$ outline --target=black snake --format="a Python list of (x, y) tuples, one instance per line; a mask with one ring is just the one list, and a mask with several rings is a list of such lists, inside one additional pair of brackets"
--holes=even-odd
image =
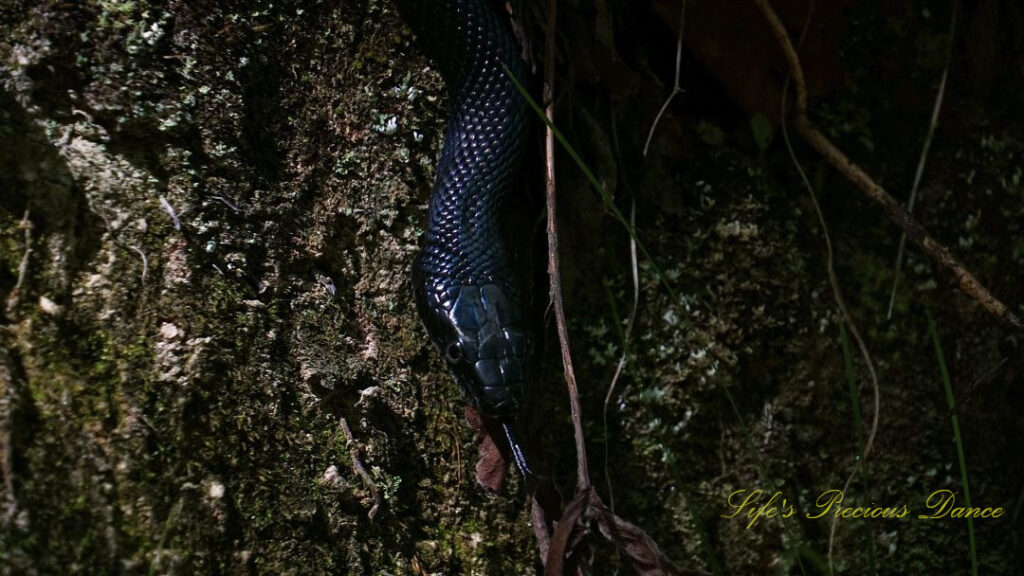
[(417, 309), (432, 340), (442, 353), (459, 386), (464, 399), (484, 415), (501, 423), (518, 466), (524, 474), (530, 474), (513, 430), (525, 392), (532, 343), (526, 320), (527, 295), (523, 281), (512, 264), (508, 231), (502, 225), (506, 211), (515, 211), (527, 198), (518, 174), (527, 138), (530, 113), (527, 102), (509, 77), (526, 78), (527, 68), (508, 21), (488, 0), (397, 0), (400, 12), (444, 78), (452, 101), (442, 152), (430, 198), (426, 242), (413, 267), (413, 284)]

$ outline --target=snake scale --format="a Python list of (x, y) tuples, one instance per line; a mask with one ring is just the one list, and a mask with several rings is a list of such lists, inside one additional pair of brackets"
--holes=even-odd
[(517, 209), (527, 196), (518, 173), (524, 154), (531, 111), (508, 75), (524, 79), (528, 70), (508, 20), (489, 0), (397, 0), (399, 11), (445, 80), (451, 102), (444, 144), (430, 197), (426, 242), (413, 266), (413, 286), (417, 309), (430, 337), (440, 351), (457, 382), (464, 399), (485, 416), (501, 423), (518, 468), (526, 475), (530, 474), (513, 430), (525, 394), (532, 343), (526, 320), (527, 295), (523, 280), (510, 261), (510, 233), (502, 226), (506, 211)]

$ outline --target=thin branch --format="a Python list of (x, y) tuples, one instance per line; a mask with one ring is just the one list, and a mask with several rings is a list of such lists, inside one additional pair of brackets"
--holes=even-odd
[(175, 230), (181, 231), (181, 223), (177, 213), (173, 207), (165, 197), (161, 195), (159, 198), (159, 202), (168, 214), (172, 220)]
[(19, 227), (24, 230), (25, 251), (19, 264), (17, 280), (13, 291), (18, 291), (23, 285), (27, 274), (29, 258), (32, 252), (32, 224), (29, 219), (30, 213), (27, 208), (22, 219), (19, 223)]
[[(619, 379), (625, 367), (628, 356), (628, 346), (634, 326), (638, 308), (639, 296), (639, 280), (636, 242), (631, 240), (630, 245), (633, 296), (631, 308), (623, 338), (622, 344), (623, 348), (615, 371), (610, 383), (604, 400), (602, 416), (603, 427), (605, 431), (604, 458), (605, 476), (608, 490), (609, 502), (609, 507), (614, 513), (614, 499), (609, 468), (609, 451), (610, 439), (608, 431), (608, 409)], [(635, 215), (636, 211), (635, 198), (631, 200), (630, 225), (635, 227)]]
[(994, 367), (988, 370), (980, 376), (967, 388), (969, 391), (973, 391), (978, 385), (991, 379), (1008, 361), (1008, 357), (1003, 357)]
[[(826, 247), (827, 272), (834, 299), (845, 323), (849, 329), (867, 366), (871, 378), (874, 406), (872, 422), (868, 438), (859, 457), (844, 484), (843, 493), (847, 491), (854, 477), (865, 464), (873, 448), (880, 420), (880, 388), (876, 370), (870, 354), (846, 306), (834, 267), (834, 253), (828, 228), (813, 188), (792, 147), (785, 120), (790, 79), (788, 75), (784, 83), (781, 101), (780, 120), (784, 142), (791, 159), (806, 187), (821, 226)], [(830, 526), (827, 555), (830, 573), (834, 573), (834, 546), (838, 515), (832, 519)], [(814, 7), (813, 1), (809, 7), (798, 44), (802, 45)], [(762, 0), (756, 0), (764, 12), (770, 12), (770, 7)], [(776, 15), (766, 13), (766, 17), (771, 20)], [(803, 96), (806, 105), (806, 92)]]
[(548, 125), (545, 131), (545, 173), (548, 247), (548, 269), (550, 285), (550, 299), (555, 316), (564, 370), (564, 374), (569, 394), (571, 414), (576, 444), (577, 462), (577, 488), (582, 492), (590, 486), (590, 480), (581, 417), (581, 410), (577, 385), (572, 362), (560, 282), (556, 206), (555, 153), (555, 140), (553, 131), (550, 126), (554, 121), (554, 101), (553, 94), (554, 72), (554, 35), (557, 16), (557, 0), (549, 0), (549, 8), (547, 25), (545, 78), (543, 98)]
[[(954, 36), (956, 23), (956, 6), (954, 2), (949, 37), (950, 47), (947, 53), (947, 61), (942, 73), (934, 104), (930, 122), (924, 142), (907, 206), (907, 212), (912, 214), (931, 143), (936, 129), (945, 91), (949, 67), (949, 62), (952, 56), (952, 41)], [(891, 320), (901, 271), (907, 237), (904, 232), (900, 238), (894, 269), (893, 283), (886, 318)]]
[(216, 195), (210, 197), (220, 202), (232, 210), (236, 213), (243, 212), (243, 210), (238, 207), (233, 203), (225, 197)]
[[(834, 253), (827, 225), (813, 189), (792, 148), (785, 122), (781, 122), (783, 136), (788, 152), (806, 187), (821, 226), (826, 248), (826, 269), (834, 299), (844, 321), (849, 329), (867, 366), (871, 379), (873, 395), (873, 416), (868, 439), (861, 454), (846, 480), (842, 492), (846, 492), (854, 477), (867, 460), (872, 450), (877, 433), (880, 419), (880, 388), (875, 368), (870, 354), (846, 306), (834, 267)], [(829, 562), (830, 570), (834, 573), (833, 551), (838, 515), (831, 522), (827, 557)], [(783, 118), (788, 86), (788, 79), (783, 91)]]
[[(587, 175), (593, 185), (597, 183), (561, 136), (556, 134), (553, 123), (554, 109), (553, 88), (555, 76), (554, 57), (554, 39), (557, 11), (557, 0), (549, 0), (547, 23), (545, 79), (543, 98), (544, 106), (543, 111), (530, 99), (528, 93), (520, 87), (524, 96), (545, 120), (545, 168), (549, 275), (551, 305), (555, 315), (566, 381), (570, 402), (577, 456), (577, 496), (563, 511), (554, 535), (549, 537), (543, 511), (534, 493), (532, 504), (532, 523), (537, 534), (546, 574), (561, 576), (565, 559), (587, 546), (585, 533), (576, 531), (593, 522), (598, 534), (614, 544), (630, 561), (638, 573), (671, 576), (694, 573), (679, 571), (658, 549), (656, 544), (640, 529), (620, 519), (604, 506), (591, 484), (581, 419), (581, 407), (572, 363), (560, 283), (557, 228), (555, 164), (554, 151), (556, 135)], [(585, 572), (584, 566), (576, 566), (576, 572), (579, 576)], [(619, 219), (625, 222), (613, 205), (609, 203)], [(581, 535), (576, 539), (570, 538), (574, 533)], [(635, 240), (635, 234), (629, 228), (631, 237)]]
[[(602, 414), (602, 426), (605, 431), (604, 454), (604, 473), (608, 491), (609, 509), (614, 513), (614, 495), (609, 468), (609, 455), (610, 437), (608, 425), (608, 414), (609, 406), (619, 379), (625, 367), (628, 356), (628, 347), (638, 311), (639, 297), (639, 279), (637, 243), (634, 238), (630, 236), (630, 259), (632, 278), (632, 303), (625, 330), (622, 337), (622, 351), (614, 374), (605, 397)], [(621, 164), (621, 157), (614, 108), (611, 119), (613, 142), (617, 159)], [(636, 203), (635, 196), (631, 195), (630, 217), (629, 226), (635, 230)]]
[(680, 85), (680, 78), (681, 60), (683, 40), (683, 34), (686, 6), (686, 0), (682, 0), (679, 21), (679, 27), (677, 43), (674, 81), (673, 90), (666, 99), (655, 118), (650, 129), (643, 151), (643, 156), (646, 157), (655, 130), (666, 110), (676, 95), (683, 92)]
[(129, 245), (129, 248), (135, 252), (139, 255), (142, 261), (141, 283), (144, 285), (148, 274), (149, 265), (148, 262), (148, 258), (144, 252), (138, 247), (134, 245)]
[(1024, 323), (983, 285), (952, 254), (949, 249), (932, 238), (918, 221), (911, 216), (895, 199), (812, 125), (807, 115), (807, 100), (806, 85), (799, 59), (782, 22), (766, 0), (753, 0), (763, 13), (785, 56), (796, 90), (796, 104), (793, 121), (799, 133), (822, 157), (879, 205), (890, 220), (900, 227), (910, 240), (957, 279), (960, 289), (989, 312), (1018, 330), (1024, 328)]
[(183, 493), (169, 512), (167, 517), (164, 521), (163, 529), (150, 563), (148, 574), (151, 576), (156, 573), (163, 558), (166, 540), (170, 532), (182, 510), (184, 504), (185, 496)]
[(374, 503), (367, 515), (371, 523), (376, 515), (382, 503), (382, 499), (374, 482), (369, 474), (363, 465), (359, 456), (359, 452), (352, 433), (346, 419), (343, 416), (339, 421), (342, 431), (347, 441), (354, 471), (359, 475), (365, 485), (370, 492)]
[(10, 292), (7, 299), (6, 306), (6, 310), (8, 317), (13, 317), (20, 300), (20, 291), (26, 279), (31, 255), (33, 251), (32, 246), (32, 224), (29, 219), (30, 213), (26, 208), (22, 219), (19, 223), (18, 227), (24, 230), (24, 238), (25, 248), (19, 264), (16, 284)]

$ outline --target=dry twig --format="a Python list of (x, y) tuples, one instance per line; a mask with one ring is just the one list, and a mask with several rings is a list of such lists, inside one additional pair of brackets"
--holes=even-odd
[(129, 245), (129, 248), (135, 252), (139, 255), (142, 261), (141, 283), (144, 285), (148, 274), (149, 265), (148, 262), (148, 258), (146, 254), (138, 247), (134, 245)]
[(346, 419), (343, 416), (339, 421), (343, 433), (347, 441), (354, 471), (359, 475), (365, 485), (370, 492), (374, 503), (368, 512), (368, 518), (372, 522), (383, 502), (375, 484), (363, 465), (359, 456), (359, 452), (354, 440), (354, 438)]
[(888, 218), (898, 225), (912, 242), (957, 279), (960, 289), (989, 312), (1013, 327), (1020, 329), (1024, 327), (1020, 319), (972, 275), (952, 254), (948, 249), (930, 236), (920, 223), (909, 214), (892, 196), (814, 127), (807, 115), (807, 93), (805, 80), (798, 56), (781, 21), (767, 0), (753, 0), (765, 17), (783, 52), (796, 89), (796, 104), (793, 114), (793, 123), (803, 138), (828, 162), (881, 207)]
[(172, 220), (173, 225), (176, 231), (181, 231), (181, 222), (175, 209), (165, 197), (161, 195), (159, 199), (160, 204), (168, 214)]
[[(844, 321), (856, 343), (869, 372), (873, 396), (873, 412), (869, 435), (860, 455), (845, 481), (842, 492), (846, 493), (856, 474), (862, 469), (871, 453), (877, 435), (880, 418), (880, 386), (874, 363), (865, 343), (846, 305), (838, 279), (835, 273), (834, 252), (827, 224), (813, 188), (792, 147), (785, 121), (788, 91), (791, 79), (787, 77), (784, 83), (781, 101), (780, 124), (786, 148), (809, 194), (822, 230), (826, 248), (826, 268), (834, 299)], [(834, 573), (834, 542), (839, 516), (831, 519), (827, 555), (830, 570)], [(814, 0), (811, 1), (797, 46), (801, 46), (814, 9)]]
[(31, 254), (33, 253), (32, 244), (32, 224), (29, 218), (30, 213), (27, 208), (22, 219), (19, 223), (19, 228), (24, 229), (24, 235), (25, 249), (18, 267), (18, 275), (15, 286), (9, 293), (6, 304), (7, 315), (10, 317), (14, 314), (20, 300), (20, 292), (26, 278)]
[[(532, 504), (533, 525), (538, 538), (547, 576), (562, 576), (567, 558), (578, 562), (580, 557), (586, 557), (588, 530), (593, 527), (606, 540), (616, 545), (638, 573), (647, 576), (670, 576), (684, 573), (677, 568), (662, 554), (653, 540), (639, 528), (619, 518), (604, 505), (591, 485), (587, 460), (579, 398), (571, 357), (560, 283), (556, 209), (556, 196), (554, 155), (555, 137), (553, 126), (554, 105), (553, 86), (555, 76), (554, 59), (554, 39), (557, 11), (557, 0), (549, 0), (546, 43), (545, 79), (543, 101), (546, 120), (545, 145), (545, 167), (549, 277), (551, 306), (554, 310), (566, 382), (568, 389), (577, 455), (577, 498), (563, 510), (554, 535), (548, 540), (546, 522), (535, 495)], [(577, 574), (582, 573), (582, 568), (577, 566)]]
[[(632, 298), (631, 307), (623, 337), (622, 350), (619, 360), (605, 396), (602, 413), (602, 426), (605, 431), (604, 454), (604, 471), (609, 501), (609, 507), (614, 513), (614, 495), (609, 468), (609, 458), (610, 435), (608, 424), (608, 409), (619, 379), (625, 368), (628, 357), (628, 349), (637, 314), (639, 302), (639, 277), (637, 243), (636, 238), (630, 235), (630, 261), (632, 277)], [(611, 116), (612, 134), (616, 161), (621, 163), (621, 154), (614, 111)], [(631, 194), (631, 200), (629, 226), (635, 230), (636, 202), (635, 195)]]
[[(934, 104), (931, 118), (912, 186), (907, 206), (907, 212), (912, 214), (931, 143), (936, 129), (945, 91), (949, 68), (949, 61), (952, 56), (952, 40), (954, 36), (956, 24), (956, 8), (954, 4), (949, 35), (950, 39), (950, 46), (947, 56), (947, 61), (942, 73)], [(895, 263), (893, 282), (887, 312), (887, 318), (891, 320), (900, 276), (906, 241), (906, 233), (901, 235)]]
[(680, 85), (680, 76), (681, 60), (686, 4), (686, 0), (682, 0), (679, 21), (679, 30), (676, 50), (675, 73), (673, 89), (663, 104), (651, 126), (643, 151), (643, 156), (646, 157), (655, 130), (662, 117), (675, 96), (683, 92)]
[[(834, 253), (827, 225), (813, 189), (793, 150), (784, 121), (786, 96), (788, 89), (788, 79), (782, 96), (782, 132), (788, 152), (802, 179), (809, 194), (821, 227), (826, 247), (826, 269), (834, 299), (842, 317), (855, 341), (868, 369), (872, 386), (873, 398), (873, 414), (868, 438), (860, 455), (845, 482), (841, 492), (846, 493), (855, 476), (865, 464), (873, 448), (880, 420), (880, 388), (876, 370), (871, 356), (847, 307), (835, 272)], [(827, 556), (830, 568), (834, 573), (834, 562), (833, 555), (835, 535), (839, 516), (834, 516), (830, 524)]]
[(577, 386), (571, 356), (560, 282), (556, 209), (555, 155), (555, 137), (551, 126), (554, 121), (554, 102), (553, 93), (554, 71), (554, 41), (557, 16), (557, 0), (549, 0), (549, 8), (547, 25), (545, 75), (543, 98), (546, 116), (548, 121), (545, 131), (545, 174), (548, 246), (548, 269), (550, 285), (549, 296), (555, 316), (566, 383), (569, 391), (571, 414), (576, 442), (577, 464), (577, 490), (582, 491), (591, 486), (581, 419), (581, 410)]

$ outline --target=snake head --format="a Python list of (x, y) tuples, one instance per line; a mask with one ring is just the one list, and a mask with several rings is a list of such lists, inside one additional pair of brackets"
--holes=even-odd
[(524, 395), (527, 375), (527, 361), (530, 345), (523, 323), (515, 290), (497, 284), (442, 286), (431, 282), (419, 283), (416, 301), (427, 330), (458, 382), (464, 399), (487, 416), (501, 418), (516, 414)]

